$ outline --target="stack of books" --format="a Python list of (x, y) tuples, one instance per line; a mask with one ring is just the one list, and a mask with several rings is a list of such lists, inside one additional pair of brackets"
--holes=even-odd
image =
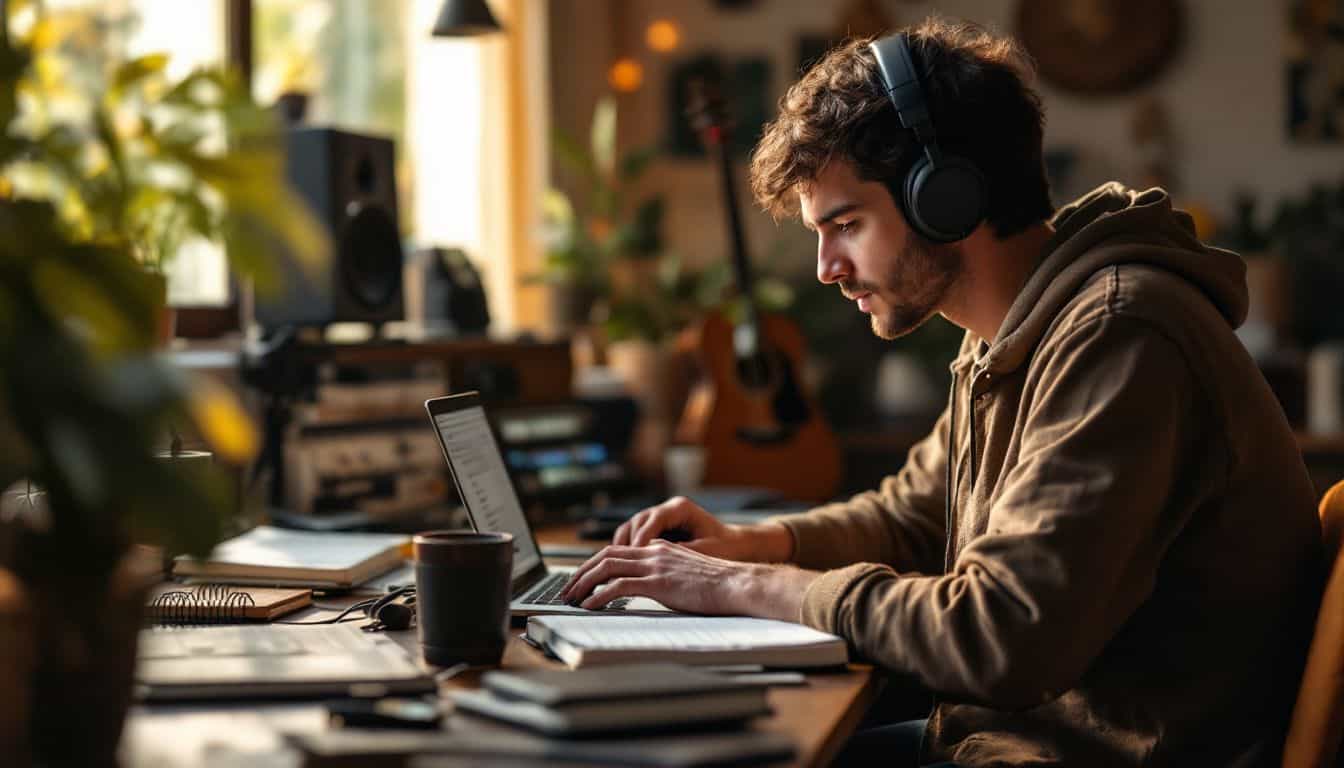
[(480, 689), (454, 691), (452, 695), (456, 711), (482, 715), (526, 727), (549, 736), (583, 736), (620, 731), (641, 731), (695, 728), (744, 722), (753, 717), (770, 714), (764, 687), (743, 684), (721, 675), (673, 663), (646, 663), (605, 666), (577, 671), (550, 669), (486, 672)]

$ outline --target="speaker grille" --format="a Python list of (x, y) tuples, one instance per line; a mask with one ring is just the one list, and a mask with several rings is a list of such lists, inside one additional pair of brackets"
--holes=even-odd
[(347, 220), (340, 238), (338, 258), (348, 294), (369, 311), (377, 311), (386, 307), (399, 296), (403, 257), (400, 238), (396, 222), (388, 212), (380, 206), (352, 203), (347, 210)]

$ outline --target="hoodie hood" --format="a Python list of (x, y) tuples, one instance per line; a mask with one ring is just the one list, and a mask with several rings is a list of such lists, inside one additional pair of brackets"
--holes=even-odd
[(1012, 371), (1024, 362), (1056, 316), (1090, 277), (1103, 268), (1119, 264), (1143, 264), (1165, 269), (1196, 285), (1235, 329), (1245, 320), (1248, 309), (1245, 264), (1238, 254), (1202, 244), (1196, 238), (1192, 219), (1185, 212), (1173, 209), (1167, 192), (1157, 188), (1139, 192), (1112, 181), (1059, 210), (1051, 221), (1056, 231), (1040, 263), (1017, 296), (1005, 318), (998, 335), (980, 361), (984, 369), (997, 373)]

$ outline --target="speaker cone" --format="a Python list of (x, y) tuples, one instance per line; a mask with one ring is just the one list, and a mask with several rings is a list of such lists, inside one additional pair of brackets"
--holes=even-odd
[(352, 203), (347, 210), (348, 218), (342, 234), (339, 239), (338, 256), (348, 293), (367, 309), (373, 311), (381, 309), (397, 298), (399, 292), (403, 259), (400, 235), (395, 221), (386, 210), (378, 206)]

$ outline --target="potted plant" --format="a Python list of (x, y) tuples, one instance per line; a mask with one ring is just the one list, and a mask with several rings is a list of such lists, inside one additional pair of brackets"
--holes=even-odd
[(236, 273), (265, 279), (278, 248), (304, 254), (322, 246), (316, 223), (287, 189), (272, 113), (250, 103), (235, 79), (221, 72), (198, 72), (175, 84), (162, 77), (164, 60), (147, 56), (114, 69), (106, 91), (83, 92), (83, 110), (56, 110), (43, 98), (46, 57), (62, 54), (58, 38), (44, 21), (13, 35), (6, 6), (0, 4), (0, 351), (0, 490), (18, 485), (0, 509), (0, 676), (7, 688), (0, 714), (0, 753), (20, 764), (115, 765), (115, 751), (131, 690), (131, 676), (147, 578), (156, 576), (155, 563), (140, 571), (130, 532), (151, 530), (169, 551), (203, 554), (218, 540), (235, 503), (223, 465), (193, 464), (189, 470), (155, 458), (171, 428), (190, 425), (222, 462), (245, 463), (257, 448), (255, 429), (232, 395), (171, 367), (157, 352), (162, 289), (154, 271), (191, 234), (224, 240)]
[(1294, 340), (1308, 349), (1326, 340), (1344, 338), (1344, 316), (1338, 311), (1339, 297), (1344, 289), (1344, 177), (1335, 182), (1314, 184), (1302, 195), (1281, 200), (1276, 208), (1267, 233), (1268, 247), (1282, 259), (1287, 268), (1291, 314), (1290, 322)]
[(543, 202), (546, 260), (537, 278), (556, 287), (557, 322), (568, 330), (598, 322), (614, 298), (631, 296), (640, 275), (650, 272), (662, 251), (661, 227), (665, 202), (657, 195), (636, 198), (634, 190), (656, 153), (650, 146), (619, 154), (616, 139), (616, 103), (610, 96), (600, 99), (594, 111), (587, 148), (561, 131), (554, 135), (554, 146), (561, 165), (583, 190), (577, 202), (558, 188), (549, 190)]

